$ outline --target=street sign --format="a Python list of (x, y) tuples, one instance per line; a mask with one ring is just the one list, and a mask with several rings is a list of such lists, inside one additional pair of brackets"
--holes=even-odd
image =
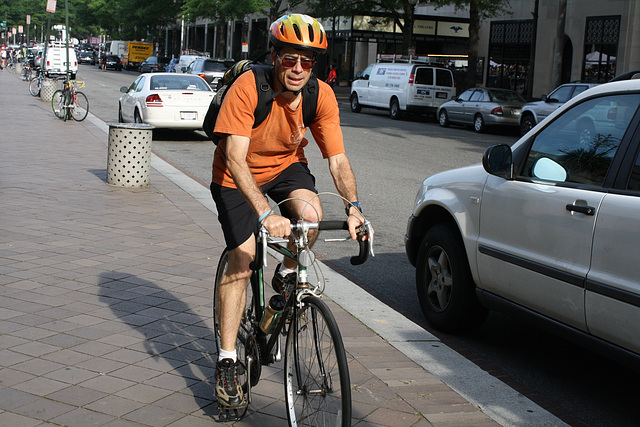
[(30, 21), (31, 15), (26, 15), (26, 24), (29, 25), (30, 25)]
[(21, 25), (19, 25), (18, 28), (18, 33), (21, 34), (25, 31), (23, 31), (23, 26)]
[(55, 13), (56, 5), (56, 0), (47, 0), (46, 12)]

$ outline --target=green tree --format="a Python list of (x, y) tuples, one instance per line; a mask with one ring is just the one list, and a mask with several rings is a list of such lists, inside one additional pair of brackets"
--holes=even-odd
[(510, 13), (509, 4), (509, 0), (433, 0), (438, 6), (450, 5), (454, 5), (457, 10), (469, 10), (469, 16), (470, 20), (469, 27), (469, 44), (468, 71), (466, 74), (466, 79), (463, 85), (460, 89), (463, 90), (471, 87), (475, 87), (477, 82), (477, 74), (476, 72), (478, 60), (479, 30), (483, 20), (502, 14), (506, 14)]

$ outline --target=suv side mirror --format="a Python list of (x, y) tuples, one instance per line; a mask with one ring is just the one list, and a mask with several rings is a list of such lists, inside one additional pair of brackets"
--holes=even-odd
[(544, 95), (542, 95), (541, 100), (544, 102), (548, 102), (548, 99), (546, 94)]
[(511, 148), (507, 145), (502, 144), (500, 145), (495, 145), (490, 147), (484, 152), (482, 162), (484, 169), (490, 174), (509, 180), (513, 179), (513, 170), (512, 153)]

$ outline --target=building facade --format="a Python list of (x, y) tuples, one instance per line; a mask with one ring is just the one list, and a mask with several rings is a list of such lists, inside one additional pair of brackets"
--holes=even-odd
[[(634, 27), (633, 22), (640, 22), (640, 0), (510, 0), (510, 13), (483, 21), (480, 27), (478, 53), (477, 81), (480, 86), (509, 88), (533, 97), (549, 93), (557, 84), (574, 81), (604, 82), (621, 73), (640, 68), (640, 25)], [(377, 61), (394, 60), (402, 54), (402, 34), (397, 24), (387, 14), (372, 12), (366, 15), (344, 16), (322, 19), (329, 41), (329, 53), (319, 60), (315, 73), (323, 79), (331, 62), (337, 66), (339, 79), (348, 83), (370, 64)], [(238, 59), (244, 57), (255, 58), (267, 50), (269, 21), (262, 15), (255, 14), (220, 26), (203, 21), (168, 29), (166, 45), (171, 49), (169, 55), (187, 50), (205, 53), (210, 56)], [(414, 40), (411, 52), (413, 59), (440, 64), (452, 69), (458, 82), (468, 73), (467, 60), (469, 48), (469, 11), (448, 7), (436, 8), (428, 4), (418, 4), (415, 9)], [(305, 12), (303, 3), (295, 12)], [(560, 41), (556, 52), (556, 38)], [(537, 4), (538, 13), (533, 15)]]

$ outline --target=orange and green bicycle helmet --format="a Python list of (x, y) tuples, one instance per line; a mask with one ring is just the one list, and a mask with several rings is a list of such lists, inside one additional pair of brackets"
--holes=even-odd
[(326, 34), (322, 25), (313, 17), (303, 14), (293, 14), (281, 17), (272, 23), (270, 29), (269, 42), (277, 49), (283, 47), (293, 47), (299, 49), (309, 50), (321, 54), (325, 53), (327, 49), (327, 43)]

